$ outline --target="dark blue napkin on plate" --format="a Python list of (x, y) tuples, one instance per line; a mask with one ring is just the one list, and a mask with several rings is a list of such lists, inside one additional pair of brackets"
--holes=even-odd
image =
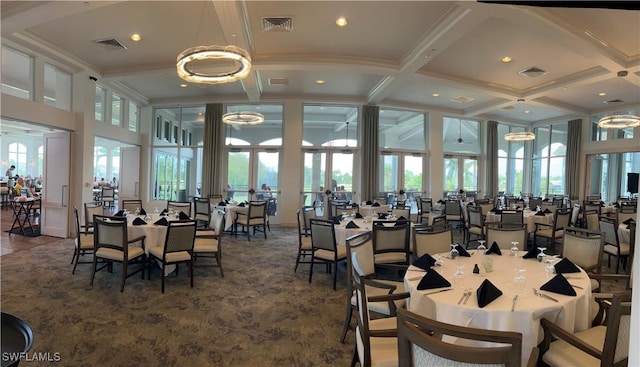
[(218, 206), (226, 206), (226, 202), (224, 201), (222, 201), (218, 203)]
[(394, 225), (396, 227), (402, 226), (407, 224), (409, 222), (405, 219), (398, 219)]
[(621, 223), (628, 225), (632, 223), (632, 222), (636, 222), (631, 218), (629, 218)]
[(370, 200), (367, 200), (365, 204), (367, 205), (371, 205), (374, 203)]
[(140, 210), (140, 215), (144, 216), (148, 214), (147, 213), (142, 207)]
[(547, 209), (544, 210), (544, 214), (549, 214), (553, 212), (547, 208)]
[(370, 206), (374, 207), (378, 207), (381, 205), (377, 202), (374, 203)]
[(534, 215), (539, 216), (545, 216), (545, 213), (541, 211), (539, 211)]
[(340, 224), (341, 218), (343, 217), (339, 216), (335, 216), (331, 218), (334, 224)]
[(612, 205), (616, 208), (619, 208), (619, 204), (617, 202)]
[(437, 288), (451, 287), (451, 283), (443, 277), (435, 270), (431, 269), (432, 270), (428, 270), (424, 277), (422, 278), (417, 287), (418, 290), (434, 289)]
[(564, 258), (554, 265), (557, 274), (566, 273), (579, 273), (580, 269), (568, 259)]
[(168, 224), (167, 218), (163, 217), (161, 218), (155, 222), (154, 221), (154, 225), (160, 225), (167, 226)]
[(245, 203), (240, 203), (239, 202), (238, 207), (245, 207)]
[(124, 212), (125, 211), (122, 210), (118, 211), (118, 212), (114, 214), (114, 216), (119, 217), (120, 217), (124, 216)]
[(548, 291), (551, 292), (571, 296), (575, 296), (577, 295), (575, 291), (571, 285), (565, 277), (561, 274), (557, 274), (550, 280), (546, 283), (541, 286), (540, 290)]
[(387, 213), (378, 213), (378, 219), (387, 219)]
[(496, 286), (487, 279), (485, 279), (476, 292), (479, 307), (482, 308), (489, 304), (499, 297), (504, 293), (499, 290)]
[(132, 225), (146, 225), (147, 223), (143, 220), (140, 218), (135, 218), (132, 223)]
[(356, 214), (355, 212), (355, 218), (360, 219), (364, 218), (363, 217), (358, 211)]
[(502, 254), (497, 242), (494, 241), (490, 247), (485, 253), (486, 254), (496, 254), (501, 256)]
[(187, 214), (182, 211), (180, 211), (179, 215), (179, 219), (182, 220), (189, 220), (190, 218)]
[(412, 264), (412, 265), (427, 271), (433, 266), (435, 265), (436, 261), (432, 256), (428, 254), (424, 254)]
[(523, 258), (528, 259), (530, 258), (537, 259), (537, 256), (538, 252), (536, 247), (532, 247), (524, 256), (523, 254)]
[(169, 210), (165, 209), (160, 213), (160, 215), (164, 215), (168, 213), (168, 211)]
[(467, 250), (460, 245), (459, 244), (455, 246), (456, 250), (458, 250), (459, 256), (469, 257), (471, 256)]
[(352, 221), (348, 221), (350, 222), (345, 225), (345, 228), (360, 228), (359, 226)]

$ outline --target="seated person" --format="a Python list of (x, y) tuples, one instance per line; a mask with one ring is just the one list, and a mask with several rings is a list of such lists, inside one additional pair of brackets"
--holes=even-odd
[(25, 185), (22, 189), (26, 191), (27, 197), (37, 197), (38, 195), (35, 191), (35, 186), (32, 181), (33, 180), (28, 179), (26, 180), (25, 181)]

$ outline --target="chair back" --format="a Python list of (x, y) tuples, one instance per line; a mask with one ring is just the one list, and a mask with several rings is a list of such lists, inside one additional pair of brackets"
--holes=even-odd
[(484, 218), (482, 215), (482, 211), (480, 207), (470, 206), (472, 205), (467, 205), (466, 211), (467, 210), (468, 211), (469, 223), (469, 228), (479, 228), (483, 231), (481, 232), (484, 233)]
[(357, 254), (359, 262), (361, 276), (368, 276), (375, 273), (375, 260), (372, 239), (372, 232), (364, 232), (351, 236), (346, 239), (347, 257), (347, 277), (350, 279), (352, 275), (350, 274), (352, 270), (351, 266), (352, 258), (352, 254)]
[(635, 212), (618, 212), (617, 214), (616, 212), (617, 223), (620, 224), (624, 222), (629, 219), (632, 219), (637, 222), (638, 220), (637, 213)]
[(522, 251), (526, 249), (527, 239), (526, 225), (522, 224), (509, 224), (507, 225), (487, 225), (486, 232), (487, 248), (495, 242), (497, 243), (500, 249), (507, 250), (511, 249), (513, 241), (517, 241), (519, 250)]
[(562, 257), (568, 258), (572, 262), (587, 271), (591, 271), (597, 273), (601, 273), (601, 271), (604, 243), (604, 237), (603, 233), (574, 227), (569, 227), (564, 230), (563, 238)]
[(93, 230), (94, 226), (94, 220), (93, 222), (94, 215), (103, 215), (104, 211), (103, 206), (97, 203), (92, 202), (88, 203), (84, 203), (85, 221), (85, 228), (88, 230)]
[(310, 235), (311, 233), (310, 220), (318, 218), (316, 210), (314, 207), (306, 206), (301, 209), (303, 220), (302, 226), (303, 230), (306, 235)]
[(444, 215), (438, 215), (440, 216), (435, 216), (432, 218), (430, 218), (431, 222), (430, 228), (432, 228), (432, 230), (440, 229), (444, 229), (448, 227), (446, 223), (446, 216)]
[(433, 201), (432, 198), (424, 198), (420, 197), (418, 202), (420, 211), (423, 214), (428, 213), (430, 212), (433, 205)]
[(576, 227), (577, 225), (578, 218), (581, 208), (580, 204), (574, 204), (572, 209), (571, 214), (570, 225)]
[(126, 210), (131, 213), (133, 213), (138, 209), (142, 209), (142, 200), (122, 200), (120, 207), (120, 209), (125, 210)]
[[(473, 328), (444, 323), (421, 316), (404, 309), (398, 309), (397, 314), (398, 352), (398, 366), (426, 367), (431, 366), (479, 366), (485, 364), (495, 366), (517, 367), (521, 365), (522, 334), (517, 332), (497, 331)], [(483, 347), (460, 345), (443, 341), (443, 336), (449, 336), (456, 340), (475, 341), (479, 343), (487, 342), (500, 343), (500, 346), (492, 347)]]
[(487, 202), (485, 203), (481, 203), (480, 206), (483, 217), (486, 217), (486, 214), (495, 207), (493, 202)]
[(101, 198), (102, 200), (107, 199), (113, 199), (115, 194), (115, 189), (110, 187), (102, 187), (101, 190)]
[(501, 216), (501, 223), (512, 224), (522, 224), (524, 223), (523, 218), (523, 211), (521, 210), (503, 210)]
[(81, 242), (80, 237), (82, 233), (81, 229), (80, 231), (79, 216), (78, 211), (76, 207), (74, 205), (74, 216), (75, 236), (75, 244), (76, 248), (80, 248), (80, 244)]
[(631, 291), (625, 291), (613, 295), (611, 307), (607, 313), (607, 327), (602, 351), (601, 366), (627, 365), (628, 361), (631, 321)]
[(555, 214), (558, 208), (557, 207), (557, 206), (552, 203), (546, 202), (542, 202), (542, 203), (540, 206), (542, 211), (548, 210)]
[(319, 249), (320, 250), (324, 250), (336, 253), (337, 249), (337, 246), (335, 238), (335, 230), (333, 221), (321, 219), (311, 219), (310, 222), (312, 247), (314, 251)]
[(101, 248), (105, 248), (114, 249), (123, 252), (125, 260), (128, 254), (127, 221), (125, 217), (113, 217), (101, 215), (94, 215), (94, 250), (96, 251)]
[(209, 202), (210, 205), (216, 205), (223, 201), (222, 196), (223, 195), (217, 194), (210, 194), (212, 195), (208, 195), (207, 198)]
[(411, 219), (410, 214), (410, 208), (408, 207), (401, 207), (393, 209), (392, 210), (392, 215), (395, 215), (396, 218), (404, 217), (406, 220), (410, 220)]
[(451, 201), (447, 200), (445, 203), (445, 213), (448, 218), (457, 217), (457, 218), (461, 218), (461, 207), (460, 203), (456, 200), (455, 201)]
[(554, 230), (559, 230), (569, 226), (570, 219), (571, 213), (568, 209), (557, 209), (559, 210), (555, 211), (554, 217)]
[(618, 226), (616, 220), (612, 218), (602, 217), (600, 220), (600, 230), (604, 235), (604, 241), (605, 245), (609, 244), (619, 248), (619, 243), (617, 231)]
[(531, 210), (536, 210), (537, 207), (542, 205), (543, 199), (540, 197), (531, 197), (529, 200), (529, 206)]
[(601, 194), (599, 193), (597, 194), (587, 195), (586, 197), (586, 201), (600, 201), (601, 199)]
[(250, 201), (249, 204), (247, 216), (248, 222), (251, 222), (252, 220), (261, 219), (266, 220), (267, 208), (267, 201), (257, 200), (259, 201)]
[(584, 215), (586, 223), (586, 228), (593, 231), (598, 231), (599, 229), (599, 216), (597, 211), (593, 210), (585, 210)]
[(624, 213), (636, 213), (637, 211), (637, 202), (622, 202), (620, 205), (619, 212)]
[(191, 202), (169, 201), (167, 203), (167, 210), (172, 210), (175, 212), (181, 212), (181, 211), (190, 216), (191, 216), (191, 208), (192, 204)]
[(195, 216), (197, 218), (202, 217), (200, 218), (206, 219), (210, 218), (211, 212), (211, 206), (210, 202), (208, 198), (194, 197), (193, 200)]
[(371, 362), (371, 348), (369, 326), (369, 309), (364, 281), (365, 272), (359, 263), (364, 260), (360, 258), (357, 252), (351, 253), (351, 268), (352, 280), (355, 290), (357, 310), (356, 316), (357, 320), (356, 347), (361, 366), (370, 366)]
[(558, 208), (564, 208), (564, 198), (560, 197), (555, 197), (552, 199), (552, 203)]
[(399, 262), (409, 264), (410, 248), (410, 222), (398, 221), (393, 224), (393, 222), (374, 222), (373, 229), (373, 244), (374, 254), (404, 253), (404, 260)]
[(583, 207), (584, 212), (591, 211), (595, 211), (600, 215), (601, 210), (601, 206), (599, 202), (591, 202), (585, 201), (584, 204), (584, 209)]
[(450, 228), (437, 228), (430, 230), (417, 230), (414, 226), (413, 230), (413, 254), (415, 258), (419, 258), (427, 253), (431, 255), (448, 252), (451, 248), (450, 246), (453, 242), (453, 230)]
[(183, 221), (170, 221), (168, 225), (165, 240), (163, 259), (164, 261), (169, 254), (177, 252), (187, 252), (192, 253), (195, 239), (196, 227), (196, 221), (192, 220), (187, 220)]

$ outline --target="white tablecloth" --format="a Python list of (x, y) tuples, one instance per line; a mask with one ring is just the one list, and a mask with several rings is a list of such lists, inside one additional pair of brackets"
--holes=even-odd
[[(552, 225), (554, 216), (552, 213), (546, 214), (543, 216), (536, 215), (536, 211), (523, 211), (523, 221), (527, 227), (527, 233), (532, 233), (535, 229), (535, 224), (538, 223)], [(501, 214), (497, 214), (493, 212), (489, 211), (486, 216), (486, 222), (501, 222)]]
[(232, 230), (233, 222), (238, 212), (247, 213), (248, 211), (248, 206), (242, 207), (235, 205), (228, 205), (224, 206), (212, 205), (211, 212), (212, 210), (211, 216), (213, 221), (214, 216), (219, 215), (219, 210), (224, 211), (225, 221), (225, 230)]
[[(465, 264), (466, 288), (470, 288), (474, 291), (466, 304), (457, 304), (465, 290), (457, 288), (451, 291), (432, 294), (426, 294), (434, 290), (417, 290), (417, 285), (425, 272), (408, 270), (405, 277), (405, 289), (411, 293), (408, 310), (442, 322), (468, 327), (492, 330), (521, 332), (523, 336), (522, 353), (522, 365), (526, 364), (531, 349), (536, 346), (543, 336), (539, 320), (545, 318), (560, 325), (571, 333), (589, 328), (589, 308), (591, 296), (590, 282), (586, 272), (566, 274), (570, 283), (584, 288), (574, 288), (578, 296), (574, 297), (545, 292), (560, 302), (556, 302), (533, 295), (532, 288), (538, 288), (547, 281), (543, 263), (539, 263), (536, 259), (527, 259), (521, 260), (525, 269), (526, 285), (516, 304), (515, 311), (511, 311), (514, 288), (511, 282), (515, 274), (513, 257), (507, 256), (488, 255), (494, 260), (494, 272), (486, 274), (481, 264), (481, 255), (475, 254), (470, 257), (460, 257), (458, 261), (444, 259), (444, 265), (434, 268), (453, 285), (453, 275), (456, 270), (456, 261)], [(485, 279), (489, 279), (504, 294), (483, 308), (478, 308), (476, 290)], [(473, 265), (477, 263), (482, 270), (480, 275), (472, 274)]]
[[(133, 225), (132, 223), (134, 219), (139, 217), (130, 214), (127, 218), (128, 239), (130, 240), (137, 237), (146, 236), (145, 241), (145, 252), (148, 256), (150, 248), (155, 247), (159, 247), (164, 248), (167, 231), (167, 226), (152, 224), (161, 218), (157, 215), (153, 215), (153, 219), (148, 221), (146, 225)], [(172, 273), (176, 267), (175, 265), (168, 265), (165, 269), (165, 275)], [(133, 245), (137, 245), (140, 243), (138, 242)], [(168, 219), (169, 220), (176, 220), (174, 219)]]
[(630, 229), (628, 229), (626, 224), (619, 224), (618, 229), (618, 239), (620, 243), (630, 243)]

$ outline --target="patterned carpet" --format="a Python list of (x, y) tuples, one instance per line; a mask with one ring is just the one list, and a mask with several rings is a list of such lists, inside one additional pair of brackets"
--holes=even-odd
[(351, 360), (353, 348), (353, 331), (349, 334), (347, 344), (339, 343), (345, 304), (344, 268), (340, 268), (337, 291), (332, 291), (330, 276), (317, 267), (312, 284), (308, 284), (308, 265), (300, 265), (297, 273), (293, 272), (297, 244), (294, 230), (272, 228), (268, 240), (225, 237), (223, 244), (223, 263), (225, 277), (221, 278), (217, 268), (195, 268), (195, 288), (190, 289), (185, 266), (178, 276), (168, 276), (164, 296), (160, 291), (159, 269), (153, 269), (151, 282), (136, 275), (128, 279), (124, 293), (119, 293), (120, 267), (116, 266), (113, 274), (98, 272), (93, 288), (89, 285), (90, 265), (79, 265), (75, 275), (71, 274), (70, 262), (73, 249), (72, 240), (63, 240), (6, 255), (1, 258), (2, 311), (13, 314), (27, 321), (34, 328), (35, 339), (31, 352), (60, 353), (60, 362), (25, 364), (43, 366), (326, 366), (348, 366)]

